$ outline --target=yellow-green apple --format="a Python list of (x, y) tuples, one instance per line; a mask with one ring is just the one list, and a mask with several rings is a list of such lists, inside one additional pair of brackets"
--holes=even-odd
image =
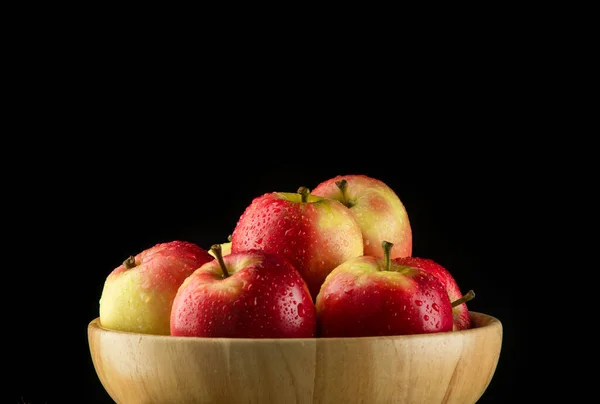
[(112, 270), (105, 280), (99, 304), (100, 323), (103, 327), (116, 330), (161, 335), (169, 335), (170, 316), (172, 303), (178, 289), (185, 279), (201, 266), (215, 259), (206, 250), (191, 242), (175, 240), (163, 243), (159, 243), (135, 255), (128, 258), (120, 265)]
[(291, 262), (304, 278), (314, 300), (325, 278), (331, 270), (346, 260), (363, 255), (363, 243), (361, 230), (350, 210), (337, 200), (319, 197), (311, 194), (308, 188), (300, 187), (296, 193), (288, 192), (270, 192), (254, 198), (239, 218), (232, 234), (231, 253), (254, 249), (259, 249), (277, 254)]
[(407, 211), (399, 197), (391, 187), (379, 179), (359, 174), (352, 175), (340, 175), (321, 182), (312, 190), (312, 194), (327, 198), (332, 198), (341, 202), (348, 207), (356, 219), (361, 229), (364, 243), (364, 255), (383, 257), (384, 253), (381, 246), (381, 240), (386, 240), (392, 243), (394, 247), (391, 253), (391, 258), (403, 257), (412, 255), (412, 230)]
[(397, 260), (398, 264), (421, 268), (434, 275), (441, 281), (445, 288), (453, 305), (453, 330), (459, 330), (468, 329), (471, 325), (469, 313), (466, 303), (474, 297), (474, 291), (470, 290), (463, 296), (456, 280), (450, 272), (445, 267), (431, 259), (420, 257), (404, 257)]
[(299, 272), (286, 260), (277, 255), (261, 250), (250, 250), (222, 256), (220, 244), (216, 244), (211, 248), (217, 259), (203, 265), (187, 278), (180, 287), (174, 299), (171, 315), (171, 334), (176, 336), (245, 338), (301, 338), (316, 337), (316, 317), (314, 304), (306, 284)]
[(384, 258), (366, 255), (348, 260), (337, 267), (329, 274), (322, 286), (316, 300), (316, 306), (318, 337), (352, 337), (398, 335), (431, 333), (452, 331), (453, 323), (451, 302), (443, 285), (438, 278), (422, 269), (400, 264), (394, 259), (390, 259), (391, 243), (383, 241)]
[[(228, 241), (223, 243), (220, 243), (222, 256), (223, 255), (228, 255), (231, 251), (231, 235), (228, 236)], [(211, 254), (213, 257), (217, 257), (216, 256), (212, 248), (208, 250), (209, 254)]]

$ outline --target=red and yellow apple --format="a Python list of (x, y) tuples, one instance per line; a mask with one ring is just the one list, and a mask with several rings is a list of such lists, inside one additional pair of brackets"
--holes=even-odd
[(239, 218), (232, 235), (231, 253), (235, 253), (252, 249), (259, 249), (279, 255), (289, 261), (300, 273), (306, 282), (314, 300), (326, 276), (336, 267), (348, 259), (363, 255), (363, 241), (360, 227), (350, 210), (337, 200), (324, 198), (312, 195), (307, 187), (300, 187), (297, 193), (279, 192), (267, 193), (253, 199)]
[(412, 230), (407, 211), (403, 203), (393, 189), (381, 180), (364, 175), (339, 175), (324, 181), (317, 185), (312, 191), (312, 195), (335, 199), (344, 204), (351, 212), (357, 221), (362, 233), (364, 244), (364, 255), (383, 257), (384, 253), (381, 246), (381, 240), (386, 240), (393, 244), (393, 249), (391, 253), (391, 258), (403, 257), (412, 255)]
[(349, 259), (334, 269), (327, 277), (316, 299), (317, 327), (319, 337), (354, 337), (400, 335), (443, 332), (452, 331), (453, 323), (451, 302), (443, 285), (438, 278), (422, 269), (401, 264), (396, 260), (390, 258), (391, 244), (384, 241), (382, 245), (385, 257), (365, 256)]
[(201, 266), (215, 259), (206, 250), (191, 242), (177, 240), (169, 242), (157, 244), (135, 255), (128, 258), (108, 275), (105, 281), (99, 303), (100, 324), (105, 328), (123, 331), (162, 335), (170, 335), (170, 316), (172, 303), (178, 289), (185, 279)]
[(316, 325), (315, 308), (307, 286), (300, 274), (288, 261), (274, 254), (261, 250), (252, 250), (222, 255), (221, 246), (217, 244), (210, 249), (217, 258), (203, 265), (187, 278), (180, 287), (174, 299), (171, 315), (171, 335), (178, 336), (242, 338), (307, 338), (316, 336)]
[(464, 302), (460, 303), (460, 299), (463, 299), (463, 295), (456, 280), (450, 272), (445, 267), (431, 259), (419, 257), (404, 257), (397, 260), (398, 264), (421, 268), (437, 277), (443, 284), (453, 305), (453, 330), (462, 330), (470, 328), (471, 325), (469, 313), (466, 302), (474, 297), (474, 292), (470, 291), (464, 296)]

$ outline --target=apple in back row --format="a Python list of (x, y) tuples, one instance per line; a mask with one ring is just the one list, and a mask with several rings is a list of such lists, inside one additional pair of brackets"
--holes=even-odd
[(391, 258), (410, 256), (412, 252), (412, 233), (406, 209), (397, 195), (390, 187), (381, 181), (364, 175), (336, 176), (319, 184), (311, 191), (305, 187), (300, 187), (297, 193), (279, 192), (270, 192), (255, 198), (242, 214), (231, 236), (231, 252), (237, 252), (256, 248), (278, 254), (289, 260), (300, 272), (308, 284), (311, 294), (314, 300), (326, 276), (336, 267), (350, 258), (366, 255), (384, 257), (381, 245), (383, 239), (393, 244)]
[[(100, 301), (100, 321), (104, 327), (119, 330), (168, 335), (251, 337), (272, 337), (277, 338), (323, 336), (392, 335), (427, 332), (448, 331), (448, 308), (450, 312), (450, 330), (465, 329), (471, 327), (466, 302), (473, 297), (472, 291), (463, 297), (456, 281), (444, 267), (428, 259), (412, 257), (412, 236), (407, 214), (397, 195), (381, 181), (361, 175), (335, 177), (318, 185), (313, 192), (301, 186), (296, 193), (272, 192), (255, 198), (240, 217), (229, 241), (206, 250), (192, 243), (181, 241), (158, 244), (126, 260), (107, 276)], [(346, 317), (344, 326), (333, 320), (337, 316)], [(435, 297), (441, 286), (443, 298)], [(378, 318), (370, 327), (364, 322)], [(360, 274), (353, 283), (353, 274)], [(354, 325), (347, 317), (356, 319)]]

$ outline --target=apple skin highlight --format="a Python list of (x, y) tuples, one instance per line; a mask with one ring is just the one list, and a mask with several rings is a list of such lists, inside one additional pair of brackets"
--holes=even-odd
[(169, 335), (170, 331), (169, 327), (171, 306), (178, 288), (189, 275), (203, 264), (214, 259), (208, 252), (197, 245), (186, 241), (175, 241), (164, 243), (160, 243), (134, 256), (135, 265), (128, 269), (124, 263), (114, 269), (106, 278), (99, 304), (100, 320), (103, 327), (116, 330), (152, 334)]
[(318, 337), (353, 337), (399, 335), (443, 332), (452, 330), (452, 309), (450, 300), (442, 283), (434, 276), (419, 268), (399, 265), (392, 261), (389, 270), (382, 270), (384, 260), (378, 257), (362, 256), (345, 262), (332, 271), (325, 281), (316, 300)]
[(300, 274), (289, 262), (276, 255), (260, 250), (250, 250), (245, 252), (231, 253), (223, 257), (229, 276), (224, 278), (219, 263), (215, 260), (204, 265), (187, 278), (181, 286), (174, 300), (171, 316), (171, 335), (178, 336), (249, 338), (299, 338), (314, 337), (316, 333), (316, 315), (314, 305), (307, 286)]
[(306, 202), (302, 202), (301, 195), (297, 193), (272, 192), (255, 198), (242, 214), (232, 234), (231, 252), (236, 252), (252, 249), (258, 249), (277, 254), (289, 261), (298, 270), (305, 280), (314, 300), (324, 280), (331, 270), (346, 260), (363, 254), (363, 242), (360, 227), (348, 209), (340, 202), (311, 195), (307, 196)]
[[(412, 255), (412, 230), (406, 208), (396, 193), (386, 184), (382, 181), (365, 175), (339, 175), (318, 184), (312, 191), (313, 195), (334, 199), (342, 202), (351, 212), (361, 228), (364, 242), (364, 255), (383, 257), (384, 253), (381, 246), (381, 240), (387, 240), (394, 244), (391, 253), (391, 258), (403, 257)], [(347, 181), (344, 190), (340, 189), (338, 183), (343, 180)]]

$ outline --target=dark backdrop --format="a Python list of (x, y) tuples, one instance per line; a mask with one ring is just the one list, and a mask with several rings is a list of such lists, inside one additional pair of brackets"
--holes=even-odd
[[(31, 269), (17, 271), (21, 281), (11, 303), (26, 309), (15, 320), (19, 353), (10, 368), (16, 397), (27, 403), (110, 403), (109, 399), (95, 373), (88, 351), (86, 325), (98, 315), (98, 303), (105, 277), (128, 256), (158, 243), (176, 239), (193, 241), (206, 248), (216, 242), (223, 242), (252, 198), (271, 191), (295, 191), (301, 184), (310, 188), (337, 174), (362, 173), (382, 180), (395, 190), (408, 210), (414, 237), (414, 255), (435, 259), (452, 272), (463, 290), (474, 289), (477, 297), (469, 304), (470, 309), (494, 315), (504, 323), (504, 340), (497, 371), (480, 403), (508, 403), (516, 397), (517, 370), (526, 368), (526, 359), (520, 355), (520, 338), (516, 289), (502, 256), (515, 250), (520, 231), (520, 211), (525, 209), (525, 194), (521, 189), (524, 172), (514, 172), (518, 152), (508, 152), (478, 138), (455, 138), (450, 142), (441, 137), (419, 132), (403, 135), (401, 131), (376, 130), (349, 135), (306, 132), (287, 134), (282, 131), (270, 137), (242, 130), (235, 134), (178, 136), (176, 126), (162, 136), (131, 141), (90, 138), (45, 170), (41, 169), (29, 181), (29, 187), (36, 186), (46, 202), (20, 216), (26, 229), (23, 250), (33, 249), (40, 255), (35, 262), (21, 261)], [(424, 140), (417, 145), (402, 141), (411, 137)], [(30, 299), (39, 301), (32, 310)]]

